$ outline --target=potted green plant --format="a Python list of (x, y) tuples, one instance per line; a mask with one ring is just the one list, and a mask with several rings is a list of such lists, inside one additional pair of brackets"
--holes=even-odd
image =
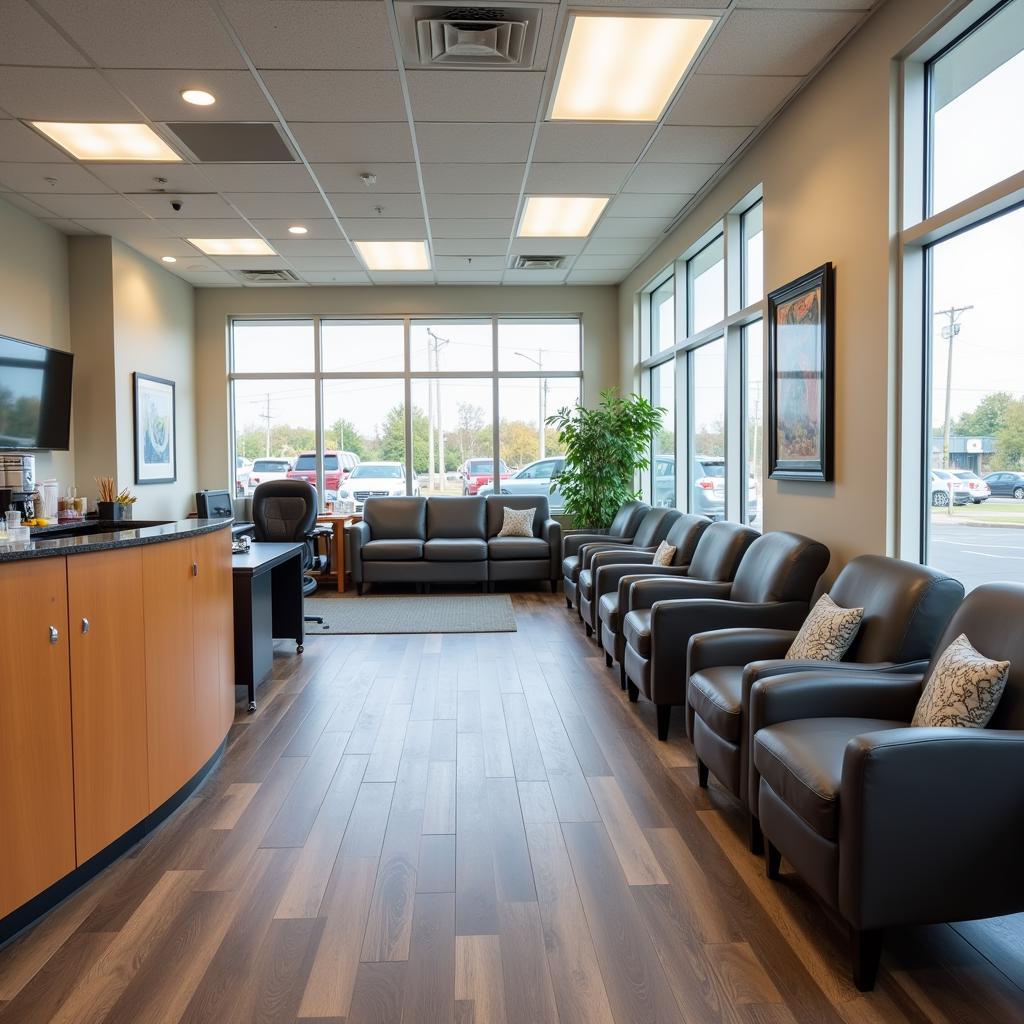
[(574, 407), (564, 407), (547, 420), (548, 425), (556, 427), (565, 453), (565, 467), (556, 481), (564, 500), (566, 515), (571, 516), (576, 526), (591, 529), (608, 528), (621, 504), (639, 497), (635, 476), (650, 465), (651, 436), (660, 429), (665, 412), (636, 393), (622, 398), (615, 387), (602, 391), (600, 405), (590, 410), (578, 402)]

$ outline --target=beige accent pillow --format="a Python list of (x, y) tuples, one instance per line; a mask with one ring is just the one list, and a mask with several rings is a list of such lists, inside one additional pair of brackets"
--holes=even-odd
[(851, 645), (859, 629), (864, 613), (864, 608), (844, 608), (836, 604), (828, 594), (823, 594), (810, 612), (785, 656), (786, 660), (814, 660), (832, 662), (841, 661)]
[(502, 527), (497, 536), (502, 537), (533, 537), (533, 521), (536, 512), (536, 508), (515, 509), (503, 507), (504, 518)]
[(677, 549), (676, 547), (663, 540), (655, 552), (651, 563), (655, 566), (664, 567), (671, 565)]
[(1010, 662), (987, 659), (972, 646), (965, 634), (960, 634), (941, 654), (919, 700), (911, 724), (913, 726), (952, 726), (972, 728), (984, 728), (992, 718), (1007, 682)]

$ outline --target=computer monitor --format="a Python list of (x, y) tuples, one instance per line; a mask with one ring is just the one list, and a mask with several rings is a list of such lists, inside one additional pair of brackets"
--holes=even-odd
[(196, 492), (196, 504), (198, 517), (215, 519), (224, 518), (233, 518), (235, 514), (231, 496), (228, 490), (209, 490)]

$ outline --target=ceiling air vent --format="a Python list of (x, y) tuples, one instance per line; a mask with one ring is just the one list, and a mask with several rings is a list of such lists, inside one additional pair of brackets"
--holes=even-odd
[(453, 7), (449, 5), (424, 3), (400, 3), (395, 5), (406, 64), (423, 67), (502, 68), (529, 67), (533, 65), (541, 10), (535, 7), (501, 7), (469, 6)]
[(290, 284), (300, 282), (298, 276), (290, 270), (282, 269), (251, 269), (237, 271), (245, 281), (254, 284)]
[(565, 260), (565, 256), (546, 256), (518, 255), (515, 261), (514, 269), (525, 270), (554, 270), (561, 269)]

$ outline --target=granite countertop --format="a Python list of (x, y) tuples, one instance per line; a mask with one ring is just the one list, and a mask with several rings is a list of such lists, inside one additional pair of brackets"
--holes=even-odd
[[(172, 522), (86, 520), (79, 524), (65, 524), (34, 529), (31, 540), (25, 544), (0, 541), (0, 563), (27, 559), (64, 556), (158, 543), (200, 535), (229, 527), (234, 520), (229, 518), (216, 519), (194, 519)], [(51, 536), (66, 531), (75, 531), (73, 535)]]

